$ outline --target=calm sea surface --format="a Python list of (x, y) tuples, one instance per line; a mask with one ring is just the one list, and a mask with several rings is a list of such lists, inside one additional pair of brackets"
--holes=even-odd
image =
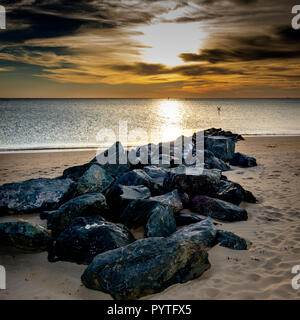
[[(0, 99), (0, 151), (25, 149), (72, 148), (84, 148), (104, 146), (103, 138), (105, 134), (104, 128), (111, 137), (114, 133), (118, 140), (120, 120), (123, 126), (127, 123), (128, 145), (132, 145), (171, 140), (182, 134), (188, 134), (194, 131), (212, 127), (221, 128), (242, 134), (269, 135), (300, 135), (300, 99), (184, 99), (180, 100), (140, 99)], [(135, 135), (138, 129), (140, 139)], [(124, 137), (124, 129), (120, 134)], [(220, 106), (222, 111), (217, 111)]]

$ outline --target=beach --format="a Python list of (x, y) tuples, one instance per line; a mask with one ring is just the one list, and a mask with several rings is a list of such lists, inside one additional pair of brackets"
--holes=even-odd
[[(142, 299), (180, 299), (184, 300), (213, 299), (300, 299), (300, 291), (292, 288), (291, 281), (294, 276), (291, 272), (293, 266), (300, 265), (300, 203), (299, 192), (300, 160), (300, 136), (250, 136), (237, 143), (235, 150), (257, 158), (258, 166), (251, 168), (242, 168), (232, 167), (233, 170), (224, 173), (229, 179), (239, 183), (248, 190), (252, 191), (259, 201), (255, 204), (244, 203), (240, 205), (248, 210), (249, 221), (230, 223), (221, 222), (219, 228), (223, 230), (230, 231), (246, 239), (249, 244), (249, 251), (236, 251), (216, 246), (209, 251), (209, 259), (212, 267), (198, 279), (182, 284), (173, 285), (162, 292)], [(0, 300), (7, 299), (111, 299), (110, 295), (87, 289), (81, 284), (80, 277), (87, 266), (66, 262), (48, 263), (47, 253), (24, 254), (17, 250), (0, 248), (0, 264), (6, 268), (7, 276), (7, 290), (0, 290)], [(97, 150), (73, 151), (10, 153), (0, 154), (0, 184), (23, 181), (29, 179), (43, 177), (53, 178), (61, 175), (65, 168), (89, 162), (95, 155)], [(0, 222), (15, 221), (22, 219), (45, 225), (37, 215), (0, 216)], [(140, 237), (141, 232), (137, 230), (134, 235)]]

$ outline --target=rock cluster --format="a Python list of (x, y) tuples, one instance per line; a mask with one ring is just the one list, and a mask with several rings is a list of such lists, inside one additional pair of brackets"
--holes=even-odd
[[(257, 202), (253, 194), (238, 184), (228, 180), (221, 172), (230, 170), (230, 164), (244, 167), (256, 164), (256, 159), (235, 153), (235, 143), (243, 138), (239, 135), (219, 129), (210, 129), (205, 131), (205, 149), (197, 153), (194, 136), (190, 140), (188, 147), (184, 149), (179, 148), (176, 143), (185, 137), (180, 137), (169, 145), (169, 154), (164, 153), (164, 143), (155, 146), (151, 144), (128, 151), (118, 142), (86, 164), (66, 169), (61, 177), (54, 179), (38, 179), (4, 185), (0, 187), (0, 215), (31, 213), (39, 213), (41, 218), (47, 220), (47, 229), (26, 222), (0, 223), (0, 244), (26, 250), (48, 250), (51, 263), (60, 260), (89, 265), (82, 276), (82, 282), (86, 287), (108, 293), (117, 299), (134, 299), (163, 290), (172, 284), (185, 282), (198, 277), (209, 268), (208, 253), (209, 249), (217, 244), (236, 250), (244, 250), (248, 247), (246, 241), (236, 235), (216, 229), (218, 224), (211, 219), (230, 222), (247, 220), (247, 211), (239, 206), (241, 202)], [(144, 228), (144, 239), (136, 240), (129, 229)], [(196, 155), (204, 160), (201, 167), (190, 164), (186, 159)], [(204, 216), (183, 212), (184, 208)], [(126, 162), (127, 158), (135, 159), (130, 163)], [(113, 159), (117, 160), (113, 163), (104, 163)]]

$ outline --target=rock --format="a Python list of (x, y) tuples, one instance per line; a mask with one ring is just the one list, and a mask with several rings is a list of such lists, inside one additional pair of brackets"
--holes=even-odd
[(0, 244), (3, 245), (15, 247), (22, 250), (31, 251), (38, 251), (38, 252), (47, 250), (50, 246), (52, 241), (51, 235), (47, 231), (46, 229), (38, 225), (34, 225), (28, 222), (8, 222), (4, 223), (0, 223)]
[(150, 200), (157, 201), (164, 205), (169, 206), (173, 209), (174, 213), (177, 213), (181, 211), (189, 202), (189, 197), (186, 193), (178, 191), (179, 190), (173, 190), (173, 191), (163, 195), (154, 197), (151, 197)]
[(118, 184), (128, 186), (137, 186), (142, 185), (150, 189), (152, 195), (153, 194), (157, 194), (157, 189), (152, 178), (144, 171), (140, 169), (136, 169), (122, 175), (115, 183), (116, 185)]
[(230, 166), (222, 160), (216, 157), (215, 157), (213, 153), (207, 150), (205, 150), (205, 168), (210, 169), (218, 169), (222, 171), (226, 171), (230, 170)]
[(233, 139), (222, 136), (210, 136), (206, 138), (205, 143), (205, 149), (210, 151), (211, 152), (218, 158), (224, 161), (225, 162), (229, 161), (233, 158), (235, 150), (235, 142)]
[(89, 264), (95, 256), (103, 252), (125, 246), (131, 243), (135, 240), (132, 234), (125, 226), (119, 224), (115, 224), (105, 221), (101, 216), (96, 216), (94, 217), (76, 218), (68, 228), (60, 234), (55, 243), (55, 254), (59, 260), (74, 262), (81, 264)]
[(232, 159), (230, 160), (230, 164), (234, 166), (245, 167), (252, 167), (257, 166), (257, 163), (255, 158), (254, 157), (250, 157), (238, 152), (239, 153), (234, 153), (234, 155)]
[(207, 218), (205, 219), (200, 222), (186, 226), (174, 233), (170, 236), (170, 239), (177, 241), (186, 240), (192, 241), (197, 244), (199, 245), (200, 244), (206, 247), (211, 247), (215, 245), (216, 241), (217, 230), (211, 218)]
[(169, 191), (176, 189), (185, 192), (190, 196), (198, 194), (202, 194), (211, 195), (215, 194), (219, 187), (221, 175), (221, 171), (216, 169), (209, 170), (204, 168), (200, 173), (194, 172), (197, 174), (189, 174), (190, 171), (186, 171), (186, 168), (183, 167), (173, 168), (169, 178), (165, 180), (164, 188)]
[(122, 146), (121, 142), (115, 142), (110, 148), (103, 152), (97, 155), (91, 162), (92, 163), (100, 165), (106, 172), (115, 178), (118, 178), (125, 173), (131, 170), (131, 166), (128, 160), (128, 152), (124, 150), (123, 146)]
[(166, 206), (164, 210), (158, 210), (152, 214), (148, 220), (147, 224), (146, 224), (144, 236), (145, 238), (152, 237), (165, 237), (169, 236), (176, 231), (176, 222), (174, 216), (173, 211), (170, 206)]
[(231, 203), (201, 195), (193, 197), (191, 205), (192, 211), (220, 220), (232, 222), (235, 221), (243, 221), (248, 219), (247, 212), (246, 210), (235, 205)]
[(93, 165), (92, 163), (88, 163), (88, 164), (79, 165), (79, 166), (70, 167), (64, 170), (63, 175), (62, 177), (66, 179), (67, 178), (68, 178), (76, 182), (80, 181), (79, 180), (86, 171)]
[(0, 215), (39, 212), (46, 210), (54, 210), (60, 206), (64, 202), (68, 200), (74, 190), (75, 183), (69, 179), (57, 179), (41, 178), (39, 179), (34, 179), (25, 181), (21, 183), (13, 183), (2, 185), (0, 188)]
[(88, 288), (101, 291), (108, 293), (115, 299), (129, 300), (130, 299), (137, 299), (143, 296), (159, 292), (172, 285), (178, 283), (183, 283), (198, 277), (206, 270), (210, 267), (206, 250), (199, 244), (186, 240), (175, 241), (169, 238), (156, 238), (158, 237), (139, 240), (127, 246), (113, 250), (97, 255), (84, 272), (81, 278), (84, 285)]
[(244, 139), (241, 135), (233, 133), (230, 131), (225, 131), (220, 128), (219, 129), (213, 128), (212, 128), (204, 131), (204, 135), (207, 136), (224, 136), (232, 139), (237, 142), (237, 141), (244, 140)]
[(150, 200), (145, 200), (139, 199), (131, 202), (125, 209), (122, 214), (120, 218), (121, 222), (128, 226), (130, 228), (137, 228), (141, 226), (145, 226), (149, 218), (155, 213), (163, 215), (167, 209), (167, 207), (156, 201)]
[(176, 215), (175, 214), (175, 218), (177, 226), (184, 226), (197, 223), (202, 221), (204, 220), (195, 215), (188, 214), (184, 213), (180, 213)]
[(231, 181), (227, 181), (221, 180), (219, 189), (215, 196), (216, 198), (238, 205), (243, 201), (254, 203), (256, 202), (256, 199), (250, 191), (246, 191), (242, 186), (237, 183)]
[(103, 169), (99, 166), (95, 164), (96, 165), (93, 165), (84, 173), (82, 177), (78, 180), (76, 189), (75, 194), (77, 196), (88, 193), (92, 193), (97, 192), (101, 193), (105, 191), (114, 181), (114, 179)]
[(149, 189), (143, 185), (137, 186), (126, 186), (118, 184), (114, 184), (112, 188), (107, 192), (106, 197), (107, 203), (110, 209), (116, 220), (119, 219), (122, 212), (131, 201), (139, 199), (147, 199), (151, 197), (151, 193)]
[(218, 230), (217, 234), (217, 238), (216, 240), (219, 244), (220, 246), (229, 248), (235, 250), (247, 250), (247, 244), (246, 240), (230, 232), (220, 231)]
[(143, 169), (152, 179), (155, 185), (157, 190), (162, 194), (164, 193), (164, 182), (169, 176), (169, 170), (164, 168), (153, 166), (148, 166)]
[(53, 237), (56, 237), (72, 223), (75, 218), (80, 217), (84, 217), (88, 216), (99, 215), (106, 216), (108, 210), (105, 197), (100, 193), (90, 193), (75, 198), (67, 202), (63, 205), (56, 211), (48, 213), (48, 228), (52, 230)]

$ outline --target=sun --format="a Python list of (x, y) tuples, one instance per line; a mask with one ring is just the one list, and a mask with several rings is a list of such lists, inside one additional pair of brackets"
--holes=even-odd
[(143, 62), (152, 63), (158, 63), (170, 66), (175, 66), (183, 63), (179, 56), (182, 53), (194, 53), (199, 51), (206, 37), (206, 33), (198, 22), (197, 23), (193, 22), (194, 23), (177, 24), (179, 23), (159, 23), (151, 25), (143, 26), (136, 30), (141, 34), (135, 37), (142, 45), (147, 47), (142, 49), (142, 57)]

